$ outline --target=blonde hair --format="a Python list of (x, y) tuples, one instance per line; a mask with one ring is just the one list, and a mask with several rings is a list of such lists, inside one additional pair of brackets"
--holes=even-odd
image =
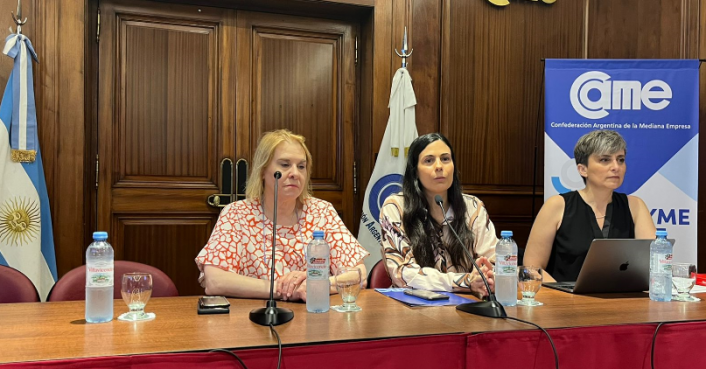
[(312, 157), (310, 152), (305, 144), (305, 138), (301, 135), (294, 134), (288, 130), (281, 129), (265, 133), (260, 139), (257, 147), (253, 156), (252, 168), (250, 176), (247, 181), (245, 193), (247, 199), (252, 200), (261, 198), (264, 192), (264, 187), (263, 172), (270, 163), (277, 147), (284, 142), (292, 144), (299, 144), (305, 152), (307, 173), (304, 188), (298, 199), (301, 203), (311, 195), (312, 190), (311, 179)]

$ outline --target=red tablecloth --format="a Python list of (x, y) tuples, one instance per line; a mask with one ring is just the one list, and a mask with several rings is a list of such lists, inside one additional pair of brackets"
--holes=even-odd
[[(628, 325), (556, 329), (548, 330), (557, 349), (561, 369), (607, 368), (636, 369), (650, 369), (651, 343), (657, 324)], [(520, 368), (524, 369), (554, 368), (554, 358), (550, 344), (545, 335), (540, 330), (528, 331), (497, 332), (469, 335), (467, 343), (466, 368)], [(706, 344), (706, 322), (664, 324), (657, 334), (655, 349), (655, 368), (673, 368), (677, 367), (706, 368), (706, 356), (699, 351), (700, 345)]]
[[(330, 367), (335, 368), (466, 368), (499, 369), (504, 368), (541, 369), (554, 367), (554, 357), (546, 336), (538, 330), (427, 336), (340, 343), (325, 343), (283, 348), (282, 369)], [(651, 341), (657, 324), (628, 325), (556, 329), (548, 330), (558, 350), (561, 369), (597, 368), (649, 369)], [(226, 353), (175, 353), (106, 357), (9, 364), (2, 369), (51, 368), (58, 369), (83, 367), (88, 368), (127, 368), (134, 369), (157, 368), (174, 369), (204, 367), (211, 369), (240, 368), (239, 363)], [(706, 343), (706, 322), (670, 323), (662, 326), (657, 337), (655, 355), (655, 368), (706, 368), (706, 356), (700, 350)], [(234, 350), (250, 369), (275, 368), (277, 361), (277, 348)]]
[[(345, 343), (321, 344), (303, 346), (283, 347), (282, 369), (305, 368), (349, 368), (353, 369), (378, 367), (383, 368), (462, 368), (465, 362), (466, 334), (459, 334), (376, 340)], [(236, 359), (226, 353), (203, 353), (174, 353), (62, 360), (43, 362), (9, 364), (7, 368), (17, 369), (38, 368), (67, 369), (72, 368), (119, 368), (142, 369), (149, 368), (182, 369), (202, 368), (215, 369), (225, 369), (242, 368)], [(234, 350), (249, 369), (265, 368), (270, 369), (277, 367), (277, 348)]]

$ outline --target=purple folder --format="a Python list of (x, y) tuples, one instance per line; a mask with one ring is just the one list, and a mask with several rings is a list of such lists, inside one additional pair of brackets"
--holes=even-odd
[(405, 288), (375, 288), (376, 291), (382, 294), (412, 307), (421, 306), (454, 306), (465, 303), (472, 303), (478, 301), (458, 296), (450, 292), (437, 292), (449, 296), (449, 300), (429, 300), (405, 294)]

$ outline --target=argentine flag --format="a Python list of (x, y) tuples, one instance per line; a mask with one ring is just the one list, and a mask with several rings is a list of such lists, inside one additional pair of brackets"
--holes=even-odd
[(370, 256), (363, 260), (369, 273), (376, 263), (382, 258), (381, 231), (379, 220), (380, 209), (387, 197), (402, 191), (402, 180), (406, 165), (406, 158), (408, 149), (411, 143), (418, 135), (415, 119), (415, 107), (417, 103), (412, 84), (411, 76), (406, 68), (399, 68), (394, 76), (392, 84), (389, 104), (390, 114), (377, 159), (365, 193), (358, 237), (359, 243), (370, 252)]
[(47, 295), (57, 279), (57, 272), (49, 204), (36, 127), (36, 113), (33, 88), (32, 59), (36, 59), (36, 55), (29, 40), (23, 34), (12, 34), (7, 37), (3, 53), (14, 59), (14, 66), (0, 104), (0, 264), (17, 269), (26, 275), (34, 284), (42, 301), (46, 300)]

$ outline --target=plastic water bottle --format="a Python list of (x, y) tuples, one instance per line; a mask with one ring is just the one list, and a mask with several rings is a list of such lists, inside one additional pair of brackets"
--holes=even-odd
[(659, 230), (655, 232), (657, 237), (650, 245), (650, 272), (649, 295), (651, 300), (658, 301), (671, 301), (672, 291), (672, 262), (673, 248), (671, 243), (666, 239), (667, 235), (666, 230)]
[(90, 323), (99, 323), (111, 321), (113, 317), (114, 261), (114, 251), (111, 245), (106, 241), (108, 236), (107, 232), (94, 232), (93, 235), (94, 242), (90, 244), (86, 252), (86, 283), (85, 316), (86, 321)]
[(496, 246), (495, 282), (495, 290), (496, 298), (503, 306), (515, 306), (517, 302), (517, 289), (518, 283), (517, 266), (518, 246), (512, 238), (513, 231), (501, 231), (501, 237)]
[(307, 279), (306, 283), (307, 295), (307, 299), (306, 304), (308, 312), (317, 313), (328, 312), (330, 303), (330, 283), (329, 279), (330, 251), (329, 246), (325, 240), (323, 231), (317, 230), (313, 233), (314, 239), (308, 244), (306, 252), (307, 266)]

